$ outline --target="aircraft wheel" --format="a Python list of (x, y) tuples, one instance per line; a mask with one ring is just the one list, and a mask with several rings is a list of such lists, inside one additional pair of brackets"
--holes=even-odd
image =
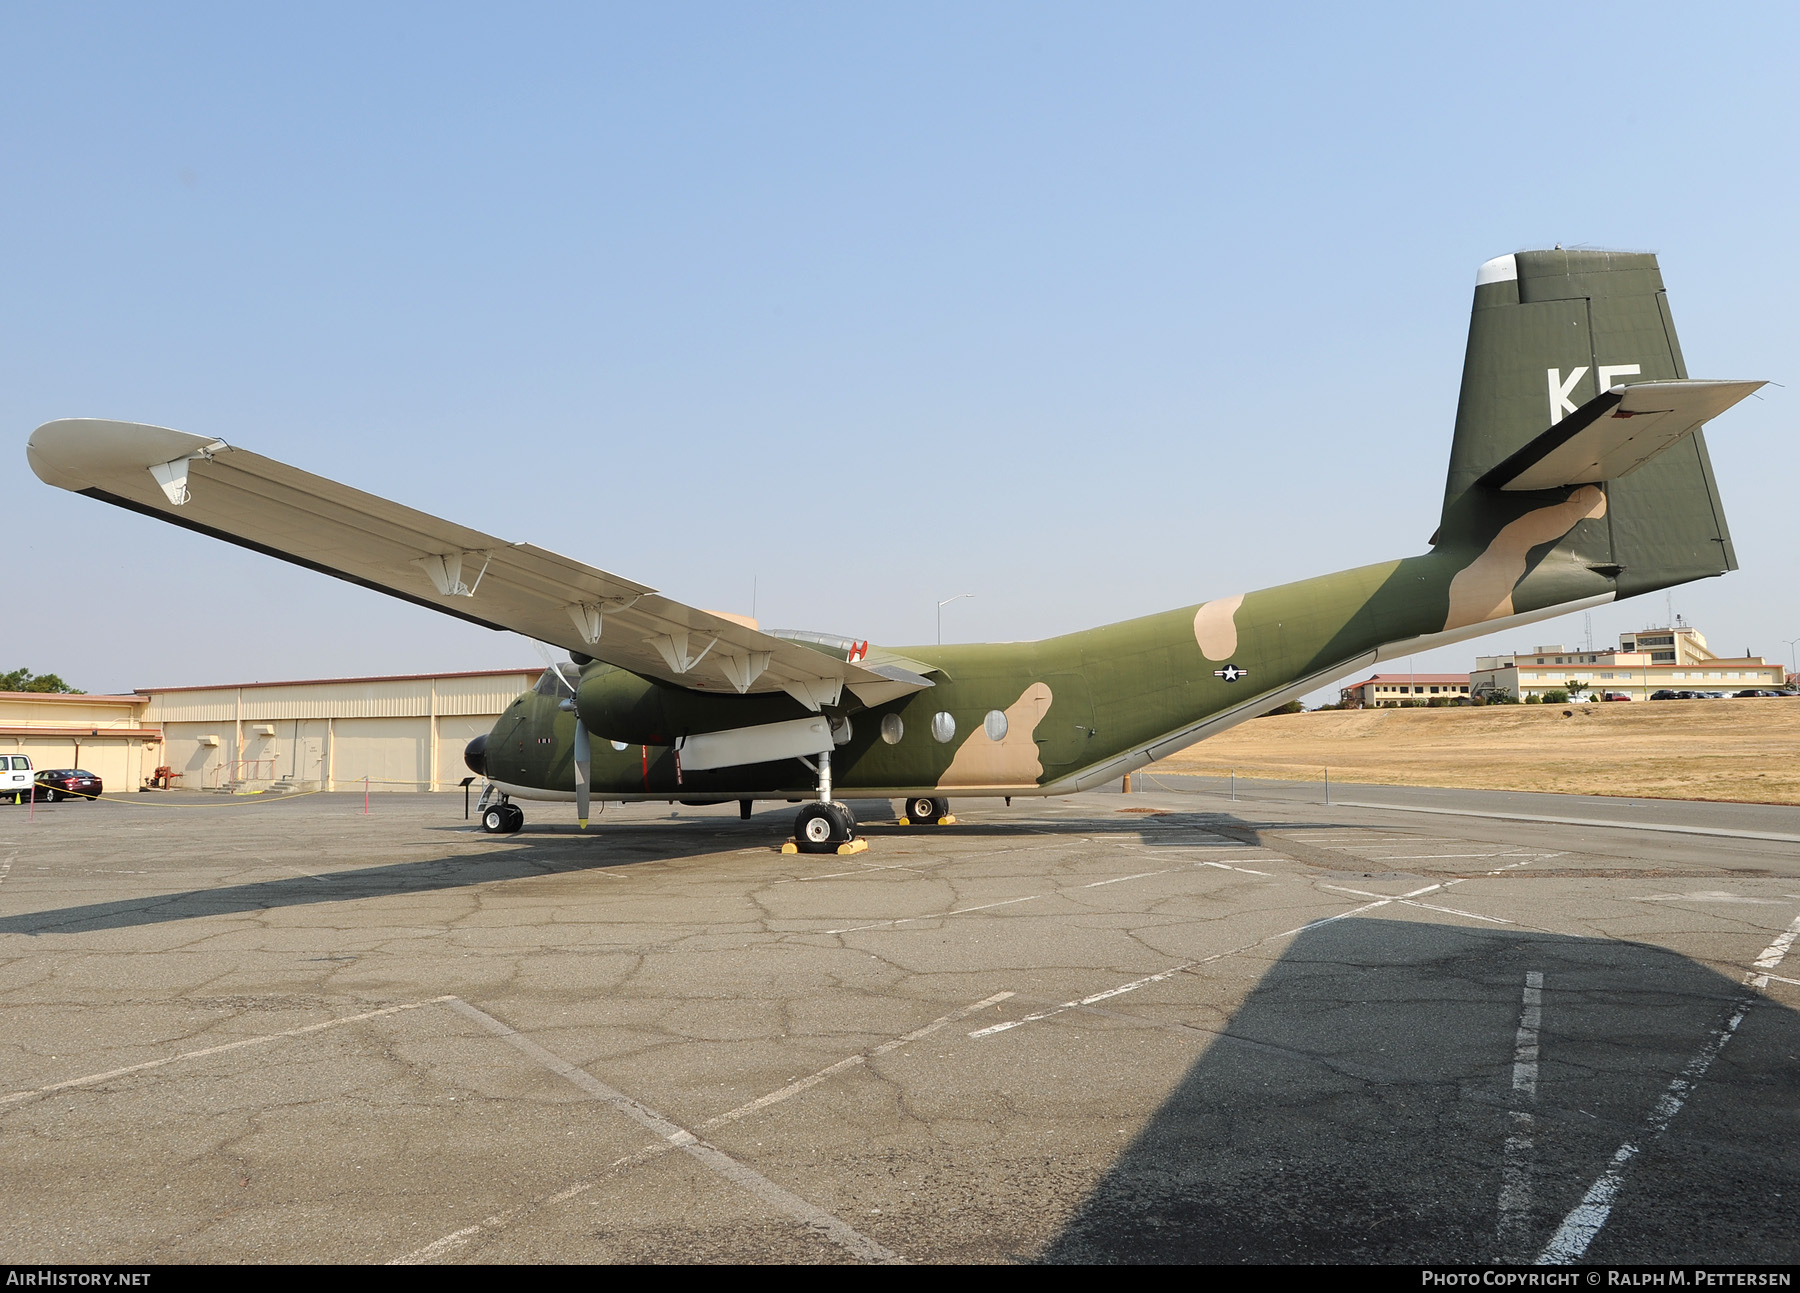
[(482, 828), (486, 833), (495, 834), (508, 833), (510, 818), (508, 811), (509, 805), (494, 805), (484, 811), (481, 820)]
[(799, 851), (814, 853), (835, 852), (838, 846), (854, 839), (854, 819), (847, 807), (839, 803), (823, 803), (813, 802), (803, 807), (796, 816), (794, 838)]
[(507, 821), (502, 829), (506, 833), (516, 833), (521, 829), (524, 823), (524, 815), (522, 809), (513, 804), (509, 803), (503, 806)]
[(907, 799), (905, 815), (912, 823), (931, 825), (936, 824), (943, 818), (949, 815), (949, 801), (945, 798), (919, 796)]

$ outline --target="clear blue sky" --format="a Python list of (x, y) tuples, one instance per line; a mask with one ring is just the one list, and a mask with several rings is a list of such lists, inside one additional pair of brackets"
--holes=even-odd
[[(1674, 593), (1674, 606), (1721, 647), (1782, 657), (1800, 628), (1794, 572), (1797, 120), (1792, 6), (1076, 6), (1038, 3), (969, 5), (309, 6), (11, 4), (0, 9), (0, 300), (0, 509), (7, 537), (0, 667), (56, 671), (86, 689), (512, 665), (537, 659), (528, 645), (40, 485), (23, 461), (30, 429), (55, 416), (108, 416), (210, 434), (504, 536), (539, 543), (708, 606), (800, 626), (900, 644), (931, 640), (937, 599), (973, 591), (944, 611), (946, 639), (1027, 639), (1422, 550), (1436, 520), (1476, 265), (1495, 254), (1554, 242), (1658, 251), (1693, 375), (1784, 381), (1717, 424), (1710, 441), (1743, 571)], [(1665, 615), (1659, 596), (1594, 613), (1596, 641)], [(1494, 646), (1580, 637), (1578, 617), (1509, 635)], [(1419, 658), (1419, 669), (1466, 669), (1478, 643)]]

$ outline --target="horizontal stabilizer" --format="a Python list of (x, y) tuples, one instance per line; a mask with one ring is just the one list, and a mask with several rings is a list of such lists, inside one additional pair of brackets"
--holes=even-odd
[(1638, 469), (1765, 384), (1761, 381), (1667, 380), (1617, 387), (1596, 396), (1488, 472), (1480, 483), (1507, 491), (1531, 491), (1616, 480)]

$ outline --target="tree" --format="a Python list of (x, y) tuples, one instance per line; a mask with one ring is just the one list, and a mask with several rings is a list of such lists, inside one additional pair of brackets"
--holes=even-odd
[(69, 685), (56, 674), (35, 675), (27, 668), (21, 668), (0, 674), (0, 691), (39, 693), (82, 694), (86, 693)]

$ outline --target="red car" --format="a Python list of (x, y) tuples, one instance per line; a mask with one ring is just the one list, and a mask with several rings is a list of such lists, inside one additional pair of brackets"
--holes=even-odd
[(100, 778), (84, 770), (74, 769), (70, 770), (47, 770), (38, 772), (35, 779), (39, 801), (52, 803), (64, 798), (78, 798), (91, 801), (103, 793), (103, 784)]

